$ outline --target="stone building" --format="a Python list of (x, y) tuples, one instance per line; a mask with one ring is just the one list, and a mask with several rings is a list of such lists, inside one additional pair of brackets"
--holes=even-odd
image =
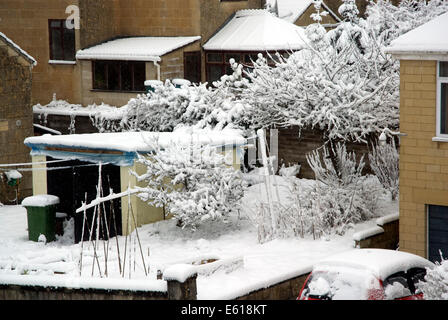
[[(6, 33), (35, 58), (39, 63), (33, 71), (33, 82), (32, 103), (48, 104), (56, 93), (57, 99), (63, 99), (72, 103), (89, 104), (96, 102), (102, 102), (119, 106), (128, 101), (129, 97), (143, 91), (142, 84), (143, 80), (156, 79), (159, 74), (161, 80), (176, 78), (187, 78), (194, 80), (206, 81), (204, 57), (202, 46), (236, 11), (244, 9), (262, 8), (265, 0), (248, 0), (244, 1), (224, 0), (44, 0), (27, 1), (6, 0), (0, 4), (0, 30)], [(173, 42), (187, 38), (196, 40), (190, 42), (180, 41), (155, 59), (142, 61), (132, 61), (133, 46), (115, 60), (100, 60), (98, 56), (80, 60), (76, 59), (76, 53), (81, 50), (92, 48), (123, 37), (147, 37), (152, 39), (167, 38)], [(159, 41), (153, 41), (150, 45), (152, 50)], [(111, 66), (107, 61), (114, 61)], [(103, 84), (106, 80), (111, 83)]]
[(448, 253), (448, 39), (445, 34), (448, 27), (448, 12), (431, 21), (401, 36), (386, 50), (400, 61), (400, 131), (404, 135), (401, 139), (400, 156), (400, 250), (416, 253), (433, 261), (440, 261), (440, 249), (445, 258)]
[(20, 199), (31, 194), (32, 190), (31, 172), (21, 173), (21, 179), (14, 181), (18, 176), (12, 176), (8, 174), (17, 167), (7, 165), (9, 164), (28, 163), (31, 161), (29, 150), (23, 143), (24, 139), (33, 134), (33, 115), (31, 105), (32, 69), (36, 62), (33, 58), (24, 51), (5, 35), (0, 32), (0, 163), (2, 166), (0, 173), (0, 202), (4, 204), (9, 204), (16, 203), (15, 198)]

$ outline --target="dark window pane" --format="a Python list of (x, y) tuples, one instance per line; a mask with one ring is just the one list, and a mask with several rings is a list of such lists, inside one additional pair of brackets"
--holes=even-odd
[(223, 55), (220, 53), (208, 53), (207, 56), (207, 62), (222, 62), (223, 60)]
[(440, 62), (439, 65), (439, 76), (442, 77), (448, 77), (448, 62)]
[(226, 72), (225, 70), (226, 74), (230, 75), (233, 74), (233, 69), (229, 66), (231, 65), (226, 65)]
[(201, 82), (201, 55), (200, 51), (196, 52), (192, 52), (186, 53), (184, 55), (184, 78), (192, 82), (193, 83), (197, 83)]
[(75, 60), (75, 29), (69, 29), (65, 28), (63, 37), (64, 43), (64, 60), (73, 61)]
[(107, 69), (106, 71), (107, 66), (106, 62), (98, 61), (94, 61), (94, 68), (93, 66), (94, 72), (94, 81), (93, 88), (96, 89), (106, 90), (108, 89), (107, 84)]
[(225, 54), (225, 62), (228, 63), (229, 63), (229, 60), (233, 58), (235, 61), (235, 62), (239, 63), (241, 59), (241, 55), (239, 54)]
[(145, 88), (144, 83), (146, 79), (146, 72), (145, 63), (143, 62), (135, 62), (134, 65), (134, 86), (133, 90), (136, 91), (145, 91)]
[(216, 81), (220, 79), (223, 74), (222, 65), (217, 65), (209, 64), (207, 67), (207, 75), (209, 84), (212, 84), (213, 81)]
[(440, 110), (441, 114), (440, 115), (441, 117), (440, 130), (442, 134), (448, 134), (448, 83), (442, 83), (441, 86), (441, 95)]
[(110, 90), (117, 91), (121, 90), (120, 83), (120, 65), (116, 63), (110, 62), (108, 64), (108, 89)]
[(122, 62), (121, 65), (121, 79), (122, 83), (121, 87), (123, 91), (132, 91), (133, 87), (132, 70), (132, 66), (133, 65), (128, 62)]
[(258, 57), (258, 55), (256, 54), (245, 54), (244, 57), (244, 62), (247, 64), (252, 64), (252, 63), (257, 61)]
[(50, 23), (50, 27), (55, 28), (61, 28), (62, 24), (62, 20), (51, 20)]
[(51, 41), (51, 59), (54, 60), (64, 60), (63, 49), (61, 34), (61, 29), (50, 29), (51, 35), (50, 33)]

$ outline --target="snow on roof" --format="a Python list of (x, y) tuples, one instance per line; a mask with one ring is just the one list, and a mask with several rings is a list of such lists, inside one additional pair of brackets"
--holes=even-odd
[(82, 60), (92, 60), (96, 59), (107, 60), (121, 60), (144, 61), (161, 61), (160, 57), (170, 52), (185, 46), (198, 40), (202, 37), (198, 36), (191, 36), (189, 37), (132, 37), (117, 39), (105, 42), (92, 47), (81, 50), (76, 53), (76, 58)]
[(229, 129), (220, 130), (196, 129), (186, 127), (177, 129), (173, 132), (123, 132), (101, 133), (63, 135), (47, 135), (26, 138), (24, 142), (28, 147), (37, 148), (44, 146), (57, 147), (72, 149), (84, 149), (107, 150), (127, 152), (147, 152), (152, 151), (150, 143), (156, 139), (161, 148), (166, 147), (174, 143), (187, 145), (193, 142), (202, 145), (222, 146), (227, 145), (242, 145), (246, 143), (246, 139), (241, 135), (240, 131)]
[(35, 66), (37, 65), (37, 61), (30, 55), (24, 50), (5, 35), (4, 33), (0, 32), (0, 39), (2, 39), (11, 47), (18, 53), (20, 54), (28, 61), (33, 65), (31, 66)]
[[(278, 12), (279, 18), (283, 19), (291, 23), (295, 23), (305, 12), (313, 3), (313, 0), (277, 0)], [(323, 9), (328, 12), (338, 21), (340, 21), (339, 17), (324, 3), (322, 2)]]
[(233, 18), (220, 30), (203, 46), (205, 50), (222, 50), (229, 51), (233, 50), (246, 51), (264, 51), (287, 50), (298, 50), (304, 48), (307, 39), (303, 28), (297, 26), (274, 16), (266, 10), (260, 10), (252, 9), (250, 10), (243, 10), (237, 11)]
[(446, 32), (448, 29), (448, 12), (408, 32), (394, 40), (388, 48), (387, 47), (385, 52), (398, 55), (411, 54), (419, 54), (423, 55), (436, 54), (448, 54), (448, 39)]
[(405, 271), (414, 267), (433, 267), (434, 265), (429, 261), (419, 256), (405, 252), (382, 249), (354, 249), (326, 258), (320, 261), (315, 265), (313, 270), (327, 270), (334, 267), (343, 267), (359, 269), (366, 269), (371, 271), (378, 277), (383, 280), (392, 274), (401, 271)]

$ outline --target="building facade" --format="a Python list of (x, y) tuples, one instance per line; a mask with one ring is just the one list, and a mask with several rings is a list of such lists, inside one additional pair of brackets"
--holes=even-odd
[(404, 35), (393, 42), (388, 51), (400, 60), (400, 130), (402, 134), (400, 152), (400, 250), (416, 253), (433, 261), (440, 261), (440, 253), (446, 257), (448, 253), (448, 41), (442, 30), (448, 29), (448, 14), (445, 14)]
[[(58, 99), (63, 99), (73, 103), (90, 104), (96, 102), (103, 102), (118, 106), (128, 101), (130, 97), (142, 91), (142, 86), (120, 86), (118, 90), (94, 89), (94, 67), (91, 62), (95, 59), (81, 61), (76, 59), (76, 53), (80, 50), (99, 45), (107, 41), (125, 37), (200, 37), (199, 40), (166, 53), (160, 60), (160, 80), (176, 78), (187, 78), (204, 81), (206, 76), (202, 44), (208, 40), (232, 14), (241, 9), (262, 8), (265, 0), (232, 1), (228, 0), (90, 0), (37, 0), (29, 1), (5, 0), (0, 5), (0, 30), (12, 38), (38, 61), (38, 65), (33, 71), (33, 83), (32, 100), (34, 104), (38, 103), (45, 104), (52, 100), (54, 93)], [(153, 63), (139, 64), (140, 75), (135, 79), (140, 80), (157, 79)]]
[(0, 32), (0, 149), (0, 164), (2, 164), (0, 175), (0, 202), (4, 204), (14, 204), (24, 197), (30, 195), (32, 190), (31, 172), (22, 173), (20, 178), (15, 180), (18, 176), (10, 176), (9, 173), (16, 169), (16, 166), (8, 166), (8, 164), (26, 163), (30, 162), (31, 158), (29, 154), (29, 150), (23, 143), (24, 139), (33, 134), (33, 117), (31, 106), (32, 69), (35, 64), (35, 60), (25, 52), (4, 34)]

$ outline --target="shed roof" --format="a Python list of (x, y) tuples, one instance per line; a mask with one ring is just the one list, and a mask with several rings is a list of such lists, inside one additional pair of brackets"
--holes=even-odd
[(162, 56), (168, 53), (192, 43), (200, 39), (200, 36), (191, 36), (187, 37), (129, 37), (112, 40), (78, 51), (75, 58), (82, 60), (121, 60), (144, 61), (160, 61)]
[(393, 41), (390, 46), (386, 48), (386, 52), (399, 56), (410, 55), (419, 55), (424, 60), (425, 56), (436, 55), (448, 55), (448, 38), (446, 34), (448, 27), (448, 13), (446, 13), (406, 33)]
[(32, 149), (31, 155), (44, 155), (59, 159), (75, 159), (92, 162), (107, 162), (122, 166), (127, 166), (132, 165), (137, 153), (147, 153), (153, 151), (152, 143), (156, 143), (163, 149), (173, 144), (184, 145), (195, 144), (217, 146), (215, 147), (232, 146), (241, 146), (246, 144), (246, 140), (241, 134), (239, 130), (226, 129), (222, 130), (196, 129), (186, 127), (177, 129), (173, 132), (125, 132), (103, 133), (80, 134), (66, 135), (45, 135), (26, 138), (24, 143)]
[(19, 55), (22, 57), (29, 63), (33, 66), (37, 66), (37, 61), (30, 55), (24, 50), (10, 39), (4, 34), (5, 33), (0, 32), (0, 41), (2, 41), (7, 45), (14, 51)]
[(234, 51), (267, 51), (298, 50), (303, 49), (306, 45), (306, 37), (304, 29), (274, 16), (266, 10), (259, 10), (254, 9), (250, 10), (240, 10), (203, 46), (205, 50)]

